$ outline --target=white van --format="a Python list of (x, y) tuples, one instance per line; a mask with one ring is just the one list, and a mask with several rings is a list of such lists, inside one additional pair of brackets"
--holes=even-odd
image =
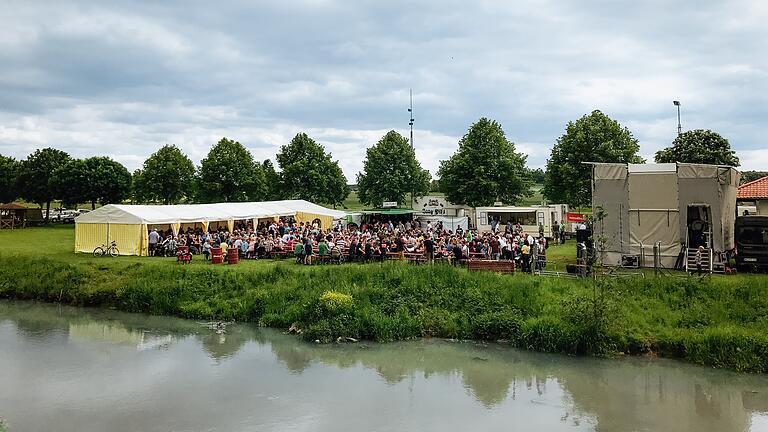
[(479, 232), (492, 231), (493, 222), (497, 221), (497, 228), (500, 232), (504, 230), (508, 222), (511, 222), (513, 226), (519, 223), (524, 231), (536, 235), (539, 231), (539, 224), (543, 225), (545, 237), (552, 238), (552, 226), (556, 220), (562, 227), (568, 211), (568, 206), (564, 204), (549, 205), (524, 207), (511, 206), (493, 207), (479, 207), (475, 209), (476, 221), (476, 226)]

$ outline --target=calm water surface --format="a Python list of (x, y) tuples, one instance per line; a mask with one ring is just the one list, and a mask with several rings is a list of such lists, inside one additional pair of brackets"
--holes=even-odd
[(0, 301), (0, 414), (11, 431), (480, 431), (768, 431), (768, 377), (740, 374), (658, 359), (625, 359), (601, 360), (524, 352), (493, 344), (458, 343), (434, 340), (401, 343), (316, 346), (281, 333), (248, 325), (231, 325), (221, 335), (194, 321), (44, 304)]

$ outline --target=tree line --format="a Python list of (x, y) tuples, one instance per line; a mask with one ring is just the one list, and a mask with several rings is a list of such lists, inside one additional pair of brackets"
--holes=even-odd
[[(260, 162), (240, 143), (225, 137), (215, 144), (197, 167), (176, 145), (165, 145), (146, 159), (141, 168), (131, 173), (121, 164), (107, 157), (73, 158), (64, 151), (51, 148), (37, 150), (21, 161), (0, 155), (0, 203), (20, 198), (50, 208), (51, 201), (60, 200), (65, 205), (118, 203), (129, 199), (135, 203), (160, 203), (167, 204), (302, 199), (335, 206), (342, 204), (350, 192), (350, 187), (338, 163), (324, 147), (306, 134), (299, 133), (276, 153), (277, 169), (269, 159)], [(423, 196), (434, 190), (444, 193), (450, 202), (472, 206), (489, 206), (496, 202), (514, 204), (530, 194), (533, 183), (543, 183), (543, 195), (552, 202), (562, 202), (574, 206), (588, 205), (591, 198), (591, 168), (583, 162), (640, 163), (645, 161), (638, 155), (639, 143), (628, 129), (598, 110), (567, 124), (564, 134), (554, 144), (545, 170), (528, 168), (526, 155), (519, 153), (498, 122), (483, 117), (471, 125), (451, 157), (441, 162), (435, 179), (421, 166), (408, 139), (395, 131), (389, 131), (376, 143), (367, 149), (362, 171), (356, 177), (358, 198), (362, 204), (377, 206), (386, 200), (405, 204), (408, 195)], [(739, 162), (726, 139), (709, 130), (694, 130), (677, 135), (671, 146), (655, 154), (656, 162), (679, 162), (708, 163), (738, 166)]]

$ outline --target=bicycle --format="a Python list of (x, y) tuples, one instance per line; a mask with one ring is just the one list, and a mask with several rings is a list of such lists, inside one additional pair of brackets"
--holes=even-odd
[(100, 246), (95, 248), (93, 252), (94, 257), (104, 256), (108, 254), (112, 257), (115, 257), (119, 255), (119, 251), (116, 246), (116, 242), (112, 241), (110, 245), (103, 244)]

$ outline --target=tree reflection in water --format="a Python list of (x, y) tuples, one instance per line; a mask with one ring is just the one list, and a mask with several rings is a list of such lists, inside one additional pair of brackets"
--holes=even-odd
[[(382, 344), (317, 345), (304, 342), (276, 331), (243, 324), (228, 325), (225, 334), (218, 334), (193, 321), (172, 318), (120, 313), (106, 310), (74, 308), (22, 302), (0, 302), (0, 324), (9, 320), (25, 338), (44, 343), (62, 343), (66, 340), (104, 342), (166, 349), (181, 340), (194, 340), (210, 358), (221, 364), (237, 358), (245, 346), (251, 344), (268, 350), (293, 375), (300, 376), (309, 369), (329, 367), (349, 371), (351, 379), (360, 378), (351, 369), (373, 370), (385, 386), (407, 385), (410, 392), (417, 391), (420, 382), (437, 379), (458, 380), (472, 397), (487, 410), (495, 410), (521, 397), (534, 404), (555, 404), (562, 422), (576, 425), (587, 419), (596, 423), (596, 429), (605, 431), (660, 430), (747, 431), (753, 414), (768, 412), (768, 378), (703, 368), (674, 361), (641, 358), (609, 359), (578, 358), (521, 351), (495, 344), (428, 340)], [(559, 403), (545, 397), (549, 392), (563, 395)]]

